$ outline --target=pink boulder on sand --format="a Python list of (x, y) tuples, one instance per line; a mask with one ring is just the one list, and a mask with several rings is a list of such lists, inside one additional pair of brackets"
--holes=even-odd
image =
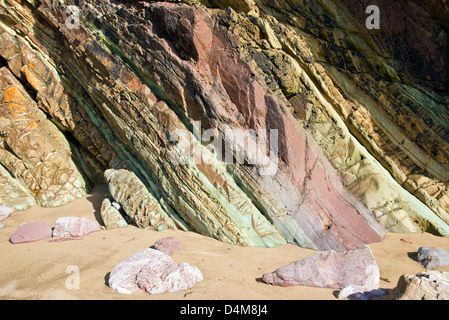
[(100, 225), (95, 221), (86, 218), (76, 217), (65, 217), (61, 218), (57, 218), (55, 226), (53, 232), (53, 237), (80, 237), (96, 231), (100, 231)]
[(378, 266), (369, 246), (364, 246), (358, 249), (342, 252), (337, 252), (332, 250), (321, 252), (312, 256), (281, 267), (272, 273), (264, 274), (262, 280), (266, 283), (282, 287), (293, 286), (303, 286), (342, 289), (349, 286), (355, 286), (362, 287), (369, 290), (378, 288), (380, 277)]
[(167, 254), (167, 255), (171, 255), (174, 253), (183, 249), (179, 239), (176, 237), (166, 237), (168, 238), (163, 238), (156, 241), (153, 247), (157, 250), (161, 251)]
[(10, 238), (10, 242), (14, 244), (25, 243), (36, 241), (44, 239), (51, 238), (52, 236), (52, 230), (50, 226), (46, 223), (42, 222), (33, 222), (31, 223), (24, 223), (20, 225), (16, 231), (12, 234)]

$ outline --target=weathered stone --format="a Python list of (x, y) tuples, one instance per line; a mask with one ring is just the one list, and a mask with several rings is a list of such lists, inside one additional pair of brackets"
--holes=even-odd
[(4, 132), (0, 139), (0, 162), (21, 184), (27, 188), (28, 193), (34, 194), (37, 201), (40, 205), (47, 207), (61, 206), (86, 194), (86, 185), (82, 176), (73, 162), (69, 143), (55, 125), (49, 121), (23, 86), (7, 68), (0, 68), (0, 94), (1, 111), (0, 131)]
[(417, 253), (417, 261), (421, 263), (426, 269), (432, 269), (436, 267), (443, 266), (449, 266), (449, 252), (443, 249), (434, 247), (420, 247)]
[(10, 172), (9, 172), (2, 166), (0, 166), (0, 203), (3, 205), (18, 211), (22, 211), (36, 205), (35, 199), (31, 193), (16, 179), (12, 177)]
[[(448, 50), (447, 29), (449, 5), (433, 0), (424, 5), (417, 0), (379, 1), (382, 29), (374, 31), (365, 27), (367, 1), (238, 0), (171, 0), (180, 3), (85, 0), (80, 8), (80, 24), (71, 29), (65, 6), (52, 6), (49, 1), (36, 0), (31, 2), (6, 1), (0, 4), (1, 16), (5, 16), (0, 27), (0, 100), (14, 87), (18, 89), (17, 100), (4, 101), (0, 120), (0, 203), (20, 211), (36, 203), (47, 206), (62, 205), (85, 193), (89, 185), (101, 181), (106, 169), (131, 171), (137, 178), (125, 180), (136, 186), (124, 184), (122, 194), (142, 189), (128, 206), (117, 200), (141, 228), (192, 230), (226, 242), (248, 246), (271, 246), (291, 243), (317, 250), (350, 250), (382, 239), (387, 229), (393, 232), (414, 232), (433, 231), (442, 235), (449, 235), (449, 119), (447, 94), (449, 66), (444, 57)], [(234, 159), (243, 158), (243, 163), (230, 164), (216, 158), (221, 148), (215, 150), (198, 136), (209, 129), (222, 134), (227, 130), (262, 131), (268, 134), (246, 135), (252, 150), (261, 150), (269, 161), (254, 161), (256, 153), (246, 152), (243, 141), (231, 152)], [(176, 130), (188, 132), (184, 142), (191, 147), (187, 152), (201, 150), (204, 156), (185, 164), (174, 164), (171, 157), (178, 144), (170, 138)], [(277, 130), (279, 140), (271, 159), (271, 130)], [(232, 139), (224, 135), (223, 140), (229, 145)]]
[(125, 212), (140, 228), (160, 231), (167, 230), (177, 230), (176, 224), (173, 220), (162, 208), (160, 204), (150, 192), (140, 179), (136, 176), (134, 172), (127, 170), (107, 170), (105, 173), (105, 178), (108, 184), (110, 194), (121, 206)]
[(351, 285), (365, 288), (365, 291), (378, 288), (380, 276), (378, 267), (375, 259), (369, 247), (365, 246), (366, 247), (344, 252), (328, 251), (322, 252), (307, 258), (300, 260), (279, 268), (272, 273), (264, 274), (262, 280), (266, 283), (282, 287), (293, 286), (306, 286), (328, 288), (342, 289)]
[(410, 275), (406, 274), (401, 276), (396, 287), (390, 292), (390, 299), (395, 300), (449, 300), (449, 273), (431, 270), (426, 271), (415, 275)]
[[(288, 87), (298, 87), (294, 101), (304, 119), (300, 121), (313, 136), (353, 194), (369, 208), (375, 210), (377, 219), (392, 232), (418, 232), (435, 229), (443, 235), (447, 234), (448, 210), (448, 160), (445, 154), (448, 147), (448, 125), (447, 98), (440, 99), (441, 95), (435, 92), (447, 86), (448, 63), (440, 59), (447, 47), (447, 33), (442, 26), (446, 24), (449, 10), (447, 4), (442, 5), (432, 1), (429, 9), (419, 1), (399, 1), (392, 4), (388, 1), (377, 1), (381, 14), (381, 27), (379, 32), (372, 32), (364, 26), (366, 19), (365, 10), (371, 3), (367, 1), (355, 2), (347, 0), (342, 7), (332, 1), (324, 3), (289, 1), (277, 1), (274, 6), (270, 1), (260, 0), (258, 4), (262, 12), (271, 13), (282, 26), (276, 25), (276, 34), (286, 53), (299, 63), (299, 75)], [(291, 59), (279, 59), (285, 53), (267, 49), (271, 54), (258, 55), (257, 64), (270, 80), (274, 90), (282, 97), (289, 98), (283, 84), (282, 73), (271, 72), (276, 69), (285, 70)], [(416, 82), (436, 93), (427, 99), (425, 93), (416, 87)], [(360, 22), (357, 35), (349, 31), (354, 25), (347, 22), (353, 19)], [(245, 24), (241, 22), (229, 31), (242, 35)], [(392, 81), (380, 81), (374, 74), (382, 74)], [(241, 46), (251, 53), (259, 53), (251, 46)], [(301, 28), (303, 37), (291, 28)], [(399, 42), (393, 41), (399, 34), (404, 41)], [(315, 61), (325, 61), (328, 66), (320, 65)], [(310, 53), (314, 59), (308, 59), (306, 53)], [(429, 34), (441, 35), (440, 39)], [(416, 43), (417, 38), (426, 40)], [(371, 56), (374, 45), (376, 53)], [(433, 112), (442, 115), (434, 117)], [(298, 103), (299, 96), (304, 102)]]
[(152, 249), (146, 249), (138, 252), (115, 266), (110, 274), (108, 282), (109, 286), (120, 293), (124, 293), (131, 294), (131, 293), (144, 291), (151, 294), (170, 293), (188, 289), (192, 287), (197, 283), (204, 279), (198, 268), (190, 266), (186, 263), (177, 264), (166, 254), (160, 251)]
[(168, 266), (166, 265), (162, 266), (153, 264), (147, 265), (142, 269), (136, 277), (136, 282), (139, 287), (146, 292), (152, 294), (173, 293), (189, 289), (199, 282), (203, 281), (203, 277), (199, 269), (186, 263), (181, 263), (178, 265), (175, 263)]
[(119, 228), (123, 228), (128, 226), (128, 224), (120, 212), (116, 207), (114, 207), (110, 200), (107, 198), (105, 198), (102, 203), (101, 210), (101, 216), (106, 229), (109, 230)]
[(166, 237), (168, 238), (163, 238), (156, 241), (153, 246), (154, 248), (155, 249), (165, 253), (170, 256), (174, 253), (183, 249), (180, 240), (176, 237)]
[(53, 230), (53, 237), (81, 237), (88, 234), (93, 232), (100, 231), (100, 226), (97, 221), (91, 220), (86, 218), (78, 217), (63, 217), (56, 220), (55, 226)]
[(10, 240), (11, 243), (16, 244), (32, 242), (44, 239), (51, 238), (52, 236), (52, 230), (50, 226), (46, 223), (42, 222), (33, 222), (29, 223), (25, 223), (21, 224), (15, 232), (11, 235)]
[(13, 211), (13, 209), (4, 206), (0, 206), (0, 221), (2, 221), (9, 217), (10, 215)]

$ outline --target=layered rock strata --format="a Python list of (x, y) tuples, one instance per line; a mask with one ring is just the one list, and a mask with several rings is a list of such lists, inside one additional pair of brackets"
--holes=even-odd
[[(139, 226), (144, 228), (193, 230), (220, 240), (241, 245), (271, 246), (292, 243), (318, 250), (344, 250), (381, 240), (386, 231), (401, 232), (431, 231), (445, 236), (449, 231), (448, 134), (447, 62), (441, 59), (447, 47), (444, 10), (426, 11), (416, 3), (405, 13), (402, 0), (390, 7), (380, 0), (383, 29), (371, 31), (365, 28), (365, 2), (354, 4), (349, 1), (192, 1), (184, 3), (93, 1), (56, 4), (48, 0), (19, 2), (8, 0), (0, 3), (0, 86), (6, 122), (1, 122), (2, 138), (0, 175), (12, 191), (0, 195), (6, 206), (17, 199), (48, 206), (61, 205), (84, 194), (93, 184), (106, 182), (114, 199)], [(410, 31), (427, 40), (419, 44), (413, 43), (397, 18), (411, 22)], [(19, 138), (41, 146), (37, 155), (26, 154), (30, 147), (19, 143)], [(233, 144), (232, 164), (219, 157), (224, 148)], [(11, 103), (27, 107), (27, 120), (20, 118), (22, 114), (8, 107)], [(4, 96), (13, 87), (19, 91), (14, 101)], [(238, 131), (247, 146), (225, 133)], [(212, 136), (223, 140), (222, 148), (212, 148)], [(46, 170), (39, 169), (39, 157), (44, 160)], [(391, 41), (399, 35), (404, 37), (401, 43)], [(174, 140), (173, 132), (184, 133)], [(176, 164), (175, 157), (186, 160)]]

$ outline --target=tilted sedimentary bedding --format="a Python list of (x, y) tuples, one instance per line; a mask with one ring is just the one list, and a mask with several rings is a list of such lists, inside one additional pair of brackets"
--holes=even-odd
[[(192, 230), (225, 242), (248, 246), (272, 246), (290, 243), (318, 250), (345, 250), (381, 240), (385, 232), (433, 232), (445, 236), (449, 231), (449, 126), (447, 5), (440, 8), (434, 0), (425, 9), (417, 2), (398, 1), (393, 5), (380, 0), (381, 28), (373, 31), (365, 27), (367, 1), (267, 1), (263, 0), (159, 2), (147, 1), (22, 1), (7, 0), (0, 2), (0, 143), (0, 203), (21, 210), (34, 205), (59, 206), (85, 194), (94, 184), (109, 183), (111, 195), (140, 227), (157, 230), (171, 229)], [(234, 164), (216, 157), (235, 142)], [(239, 132), (248, 144), (237, 144), (226, 132)], [(223, 139), (222, 150), (210, 147), (211, 135)], [(175, 132), (183, 133), (180, 140), (173, 139)], [(259, 158), (247, 150), (258, 150)]]

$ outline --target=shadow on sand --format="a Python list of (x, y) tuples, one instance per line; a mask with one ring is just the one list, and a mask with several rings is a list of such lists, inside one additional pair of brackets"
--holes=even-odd
[(91, 202), (94, 209), (94, 212), (95, 218), (99, 224), (103, 226), (104, 224), (101, 215), (101, 208), (102, 202), (106, 195), (108, 191), (108, 186), (105, 184), (95, 186), (87, 195), (86, 198), (89, 202)]

